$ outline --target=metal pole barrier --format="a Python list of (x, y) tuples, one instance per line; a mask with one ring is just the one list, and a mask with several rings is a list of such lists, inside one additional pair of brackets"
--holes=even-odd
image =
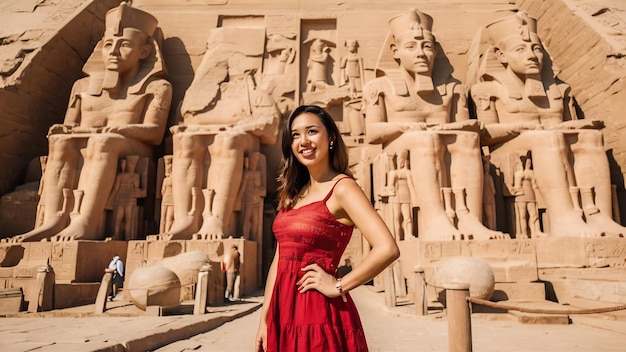
[(469, 297), (469, 284), (464, 283), (460, 284), (449, 283), (443, 286), (446, 290), (446, 305), (448, 322), (449, 347), (448, 352), (472, 352), (471, 321), (471, 316), (469, 303), (466, 298)]

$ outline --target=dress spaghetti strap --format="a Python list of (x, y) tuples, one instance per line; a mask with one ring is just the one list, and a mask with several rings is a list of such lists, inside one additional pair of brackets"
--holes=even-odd
[(344, 176), (340, 178), (335, 182), (335, 183), (331, 189), (323, 200), (323, 203), (327, 203), (326, 202), (330, 197), (332, 194), (334, 190), (334, 189), (338, 183), (342, 180), (348, 178), (352, 178), (349, 176)]

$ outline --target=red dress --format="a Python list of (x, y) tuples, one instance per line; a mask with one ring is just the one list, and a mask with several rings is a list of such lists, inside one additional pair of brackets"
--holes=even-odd
[(267, 352), (317, 351), (331, 352), (338, 351), (367, 351), (366, 340), (357, 310), (349, 294), (345, 294), (347, 303), (340, 297), (328, 298), (316, 290), (312, 290), (302, 293), (298, 292), (296, 283), (305, 273), (300, 269), (315, 262), (328, 273), (335, 274), (341, 257), (352, 235), (353, 227), (341, 223), (335, 219), (326, 206), (326, 202), (330, 197), (337, 182), (324, 199), (301, 207), (280, 211), (273, 222), (273, 230), (280, 247), (276, 278), (267, 318)]

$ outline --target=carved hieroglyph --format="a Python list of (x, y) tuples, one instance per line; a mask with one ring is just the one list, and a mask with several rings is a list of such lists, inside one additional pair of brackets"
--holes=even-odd
[[(174, 205), (174, 222), (171, 228), (163, 234), (162, 238), (175, 239), (210, 238), (220, 238), (224, 236), (236, 236), (235, 211), (238, 191), (244, 181), (244, 159), (258, 158), (261, 144), (272, 144), (276, 142), (280, 112), (273, 96), (255, 83), (260, 81), (256, 74), (261, 72), (264, 51), (265, 33), (264, 28), (222, 27), (211, 31), (206, 52), (191, 85), (186, 93), (181, 106), (182, 123), (170, 129), (173, 135), (172, 189)], [(257, 198), (261, 197), (262, 192), (257, 192)]]
[(161, 144), (171, 100), (171, 85), (162, 78), (164, 74), (162, 58), (157, 43), (152, 37), (157, 27), (157, 20), (152, 15), (124, 4), (107, 12), (105, 34), (83, 69), (89, 76), (75, 82), (63, 125), (52, 125), (49, 131), (49, 153), (42, 181), (41, 207), (44, 211), (42, 224), (26, 234), (15, 236), (10, 241), (36, 241), (53, 237), (57, 239), (103, 239), (105, 234), (105, 207), (114, 187), (119, 159), (132, 155), (142, 158), (152, 156), (153, 146)]
[(432, 33), (433, 18), (412, 8), (407, 12), (394, 17), (389, 22), (391, 30), (384, 45), (378, 69), (383, 73), (379, 77), (367, 83), (364, 92), (366, 108), (367, 134), (371, 143), (382, 144), (385, 154), (390, 155), (408, 153), (411, 176), (414, 187), (412, 206), (419, 208), (419, 237), (425, 240), (481, 239), (504, 238), (509, 236), (482, 226), (482, 203), (483, 171), (477, 121), (470, 120), (463, 89), (460, 83), (451, 77), (441, 58), (443, 53)]
[[(568, 86), (556, 78), (552, 70), (550, 59), (543, 47), (536, 30), (536, 20), (522, 11), (486, 26), (482, 34), (488, 43), (480, 58), (472, 58), (478, 65), (471, 90), (478, 118), (484, 125), (481, 142), (491, 150), (492, 159), (498, 168), (505, 169), (504, 161), (512, 154), (523, 155), (531, 151), (534, 176), (548, 214), (550, 226), (544, 231), (553, 236), (580, 236), (584, 237), (621, 236), (626, 230), (612, 220), (611, 186), (608, 161), (604, 149), (602, 133), (598, 130), (602, 125), (601, 121), (579, 118)], [(504, 183), (514, 184), (510, 179)]]

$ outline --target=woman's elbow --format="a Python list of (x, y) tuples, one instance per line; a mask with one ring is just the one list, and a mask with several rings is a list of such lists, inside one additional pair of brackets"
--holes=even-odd
[(393, 248), (392, 253), (392, 257), (394, 261), (400, 257), (400, 251), (397, 245), (396, 244)]
[(388, 247), (384, 249), (384, 253), (386, 253), (389, 262), (392, 262), (399, 258), (400, 254), (400, 251), (395, 241), (394, 241), (385, 246)]

